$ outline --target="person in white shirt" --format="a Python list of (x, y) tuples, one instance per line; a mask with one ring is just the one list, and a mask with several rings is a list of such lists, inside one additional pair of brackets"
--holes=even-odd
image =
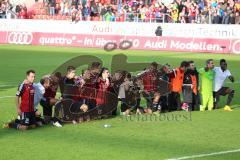
[(228, 78), (232, 83), (234, 82), (234, 78), (231, 74), (229, 70), (227, 68), (227, 63), (225, 59), (221, 59), (220, 62), (220, 67), (215, 67), (214, 69), (215, 73), (214, 84), (213, 92), (214, 102), (214, 108), (216, 109), (218, 107), (217, 105), (219, 101), (220, 97), (220, 96), (224, 96), (228, 95), (227, 101), (225, 106), (224, 109), (226, 111), (232, 111), (232, 110), (230, 106), (232, 99), (234, 95), (234, 90), (228, 87), (225, 87), (223, 86), (226, 79)]
[(40, 81), (39, 83), (34, 83), (33, 85), (35, 90), (34, 99), (34, 108), (36, 119), (38, 126), (42, 126), (43, 124), (43, 120), (41, 118), (41, 114), (38, 110), (38, 106), (40, 103), (41, 99), (42, 99), (46, 89), (50, 86), (50, 77), (48, 76), (43, 76)]

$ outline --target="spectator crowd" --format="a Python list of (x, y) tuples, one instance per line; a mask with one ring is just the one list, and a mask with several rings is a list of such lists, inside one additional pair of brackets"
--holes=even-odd
[[(151, 0), (83, 0), (44, 0), (37, 3), (42, 3), (42, 9), (43, 7), (48, 15), (53, 16), (59, 15), (68, 16), (74, 21), (87, 21), (91, 20), (100, 21), (118, 21), (151, 22), (157, 22), (190, 23), (215, 24), (240, 24), (240, 0)], [(15, 12), (18, 14), (19, 18), (27, 18), (27, 9), (25, 5), (19, 5), (15, 8)], [(1, 6), (0, 13), (2, 15), (4, 15), (4, 10), (12, 6), (8, 0), (0, 1)], [(2, 19), (5, 16), (1, 16)]]
[(0, 0), (0, 18), (10, 18), (12, 17), (11, 13), (12, 14), (21, 19), (27, 19), (28, 17), (27, 7), (26, 4), (16, 3), (18, 4), (13, 3), (9, 0)]

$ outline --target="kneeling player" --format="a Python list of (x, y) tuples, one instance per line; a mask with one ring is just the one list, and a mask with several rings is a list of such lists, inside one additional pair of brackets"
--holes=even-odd
[(150, 68), (144, 72), (139, 75), (137, 75), (141, 78), (142, 78), (144, 89), (143, 93), (143, 97), (146, 99), (147, 103), (147, 109), (144, 111), (148, 113), (156, 112), (161, 108), (158, 108), (158, 104), (160, 97), (160, 95), (158, 91), (157, 92), (158, 70), (157, 72), (158, 65), (156, 62), (152, 62), (154, 63), (151, 63)]
[(224, 96), (228, 95), (227, 102), (224, 108), (225, 111), (232, 111), (232, 110), (230, 106), (232, 99), (234, 95), (234, 90), (228, 87), (223, 87), (224, 82), (228, 77), (231, 82), (234, 82), (234, 78), (231, 74), (229, 70), (227, 68), (227, 63), (225, 59), (221, 59), (220, 62), (220, 67), (215, 67), (214, 69), (215, 73), (214, 84), (214, 90), (213, 94), (214, 98), (214, 107), (216, 110), (217, 106), (218, 101), (219, 103), (220, 96)]
[[(23, 83), (20, 85), (16, 94), (16, 101), (17, 113), (19, 116), (20, 117), (18, 123), (15, 123), (15, 125), (11, 127), (13, 127), (20, 130), (26, 130), (29, 128), (35, 128), (36, 126), (36, 122), (34, 108), (34, 89), (33, 84), (35, 77), (35, 72), (34, 70), (30, 70), (26, 72), (27, 77), (26, 78), (26, 79), (28, 83)], [(21, 98), (21, 103), (20, 100), (20, 96)]]

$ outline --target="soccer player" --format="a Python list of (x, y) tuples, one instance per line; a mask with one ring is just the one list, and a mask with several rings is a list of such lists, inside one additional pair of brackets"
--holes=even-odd
[(214, 90), (213, 94), (214, 98), (214, 106), (215, 110), (217, 108), (217, 104), (219, 101), (220, 96), (224, 96), (228, 95), (227, 102), (224, 108), (225, 111), (232, 111), (231, 107), (230, 106), (232, 99), (234, 95), (234, 90), (228, 87), (223, 87), (224, 82), (228, 77), (231, 82), (234, 82), (234, 78), (231, 74), (229, 70), (227, 68), (227, 63), (225, 59), (221, 59), (220, 62), (220, 67), (215, 67), (214, 69), (215, 73), (214, 84)]
[(47, 124), (52, 121), (54, 126), (58, 127), (62, 127), (62, 126), (59, 121), (56, 117), (52, 117), (52, 109), (54, 105), (55, 105), (58, 100), (55, 98), (57, 91), (59, 84), (60, 86), (61, 76), (58, 74), (60, 73), (56, 73), (50, 76), (50, 86), (47, 88), (46, 89), (42, 99), (41, 99), (40, 103), (43, 108), (44, 123), (45, 122)]
[(74, 95), (74, 90), (73, 88), (75, 84), (76, 68), (72, 66), (68, 66), (67, 71), (67, 73), (65, 77), (63, 77), (63, 93), (62, 97), (65, 99), (75, 99), (73, 98), (77, 95)]
[(199, 82), (198, 77), (198, 73), (195, 67), (194, 61), (189, 61), (189, 67), (185, 73), (184, 75), (183, 84), (183, 92), (182, 90), (183, 96), (183, 103), (182, 108), (183, 110), (192, 111), (197, 110), (198, 104), (198, 86)]
[(214, 65), (213, 59), (208, 59), (206, 62), (206, 67), (199, 69), (200, 83), (201, 90), (200, 88), (201, 97), (202, 101), (200, 107), (200, 111), (205, 111), (205, 110), (208, 106), (208, 110), (213, 110), (213, 82), (215, 74), (214, 69), (213, 71)]
[[(42, 126), (44, 122), (43, 121), (41, 118), (41, 114), (38, 110), (38, 105), (42, 99), (46, 89), (49, 87), (50, 82), (50, 78), (48, 76), (44, 76), (40, 81), (39, 83), (33, 83), (33, 84), (27, 79), (25, 79), (23, 83), (20, 85), (25, 86), (32, 85), (34, 89), (34, 109), (35, 121), (37, 126)], [(22, 130), (28, 129), (26, 127), (21, 124), (23, 124), (22, 120), (16, 119), (12, 121), (4, 125), (6, 126), (3, 127), (8, 128), (14, 128)], [(18, 93), (22, 91), (18, 91)]]
[(46, 89), (48, 89), (48, 88), (50, 84), (50, 80), (49, 76), (43, 76), (40, 81), (39, 83), (34, 83), (33, 85), (35, 90), (34, 99), (34, 108), (36, 119), (36, 123), (38, 126), (42, 126), (43, 124), (43, 120), (41, 118), (41, 114), (38, 110), (38, 106), (43, 97), (44, 94)]
[(120, 86), (119, 91), (118, 98), (120, 98), (121, 102), (121, 113), (124, 115), (129, 115), (131, 110), (131, 106), (129, 105), (128, 100), (130, 97), (129, 98), (128, 93), (131, 85), (132, 86), (133, 86), (133, 82), (131, 80), (131, 75), (130, 73), (126, 73), (126, 75), (124, 75), (124, 81)]
[[(35, 79), (35, 71), (33, 70), (28, 70), (26, 73), (26, 77), (27, 83), (23, 83), (20, 85), (16, 94), (16, 103), (17, 113), (20, 117), (20, 122), (16, 127), (17, 129), (22, 130), (26, 130), (30, 127), (31, 128), (35, 128), (36, 126), (36, 122), (34, 108), (34, 95), (35, 89), (34, 91), (33, 83)], [(20, 103), (20, 99), (21, 97), (21, 101)]]
[(147, 108), (146, 112), (149, 113), (155, 112), (158, 111), (158, 104), (160, 97), (160, 95), (157, 90), (158, 74), (158, 69), (157, 71), (158, 65), (156, 62), (152, 62), (150, 65), (149, 69), (145, 71), (142, 73), (138, 74), (138, 77), (142, 79), (144, 88), (143, 94), (142, 92), (144, 98), (146, 99), (147, 103)]
[(50, 78), (49, 76), (46, 76), (42, 77), (42, 78), (39, 83), (34, 83), (33, 85), (35, 90), (34, 99), (34, 109), (36, 113), (38, 110), (38, 105), (43, 97), (44, 93), (45, 95), (45, 90), (48, 89), (49, 85), (50, 87)]
[(110, 74), (108, 69), (103, 67), (101, 71), (100, 70), (100, 75), (97, 82), (97, 87), (96, 104), (98, 106), (104, 106), (106, 104), (107, 98), (107, 91), (109, 91), (110, 86), (110, 82), (109, 78)]
[[(160, 69), (159, 75), (160, 79), (166, 82), (166, 83), (168, 83), (163, 85), (167, 85), (165, 89), (170, 89), (170, 77), (174, 77), (174, 73), (173, 70), (170, 69), (170, 65), (168, 64), (164, 64)], [(163, 95), (162, 94), (159, 101), (160, 109), (161, 107), (161, 112), (165, 112), (169, 110), (169, 102), (168, 98), (169, 100), (170, 91), (168, 92)], [(161, 87), (160, 85), (159, 87)]]
[(76, 68), (72, 66), (68, 66), (67, 70), (67, 74), (66, 75), (63, 79), (64, 86), (65, 85), (74, 85), (75, 84), (75, 80), (74, 80), (76, 73)]
[(169, 98), (169, 111), (174, 111), (179, 110), (181, 109), (181, 105), (180, 94), (182, 91), (183, 80), (185, 71), (189, 64), (188, 62), (184, 61), (182, 63), (181, 61), (180, 67), (173, 70), (174, 75), (170, 77), (171, 88), (171, 92)]
[(84, 84), (82, 86), (81, 95), (80, 95), (81, 97), (89, 107), (89, 109), (93, 109), (96, 105), (96, 92), (97, 84), (101, 69), (101, 63), (97, 62), (93, 62), (89, 69), (85, 71), (84, 75), (83, 76)]

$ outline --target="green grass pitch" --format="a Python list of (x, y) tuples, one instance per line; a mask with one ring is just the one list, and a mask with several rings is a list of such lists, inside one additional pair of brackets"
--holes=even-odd
[[(240, 109), (238, 108), (240, 95), (239, 82), (240, 78), (239, 69), (240, 56), (235, 55), (215, 54), (191, 53), (162, 52), (158, 51), (126, 51), (118, 50), (111, 52), (106, 52), (102, 49), (89, 49), (54, 47), (27, 46), (0, 45), (0, 123), (2, 124), (12, 118), (16, 113), (14, 98), (5, 96), (14, 96), (18, 85), (25, 77), (25, 71), (31, 68), (36, 69), (37, 81), (43, 74), (49, 74), (61, 64), (74, 57), (81, 55), (94, 55), (100, 58), (104, 61), (104, 66), (110, 67), (112, 57), (114, 54), (123, 53), (128, 56), (128, 62), (147, 62), (156, 61), (160, 63), (169, 63), (176, 68), (182, 60), (194, 60), (198, 68), (204, 66), (206, 59), (213, 58), (217, 66), (221, 58), (225, 58), (228, 62), (228, 66), (230, 70), (235, 77), (237, 83), (232, 84), (227, 81), (226, 85), (234, 88), (236, 95), (233, 101), (233, 107), (235, 107), (234, 112), (225, 112), (221, 109), (203, 112), (192, 112), (191, 117), (187, 119), (183, 120), (160, 119), (156, 120), (146, 119), (138, 120), (133, 118), (132, 120), (119, 116), (115, 118), (89, 122), (77, 125), (66, 125), (62, 128), (55, 128), (49, 125), (44, 127), (24, 132), (20, 132), (12, 129), (0, 129), (0, 160), (48, 160), (52, 159), (63, 160), (82, 160), (86, 159), (93, 160), (152, 160), (166, 160), (172, 158), (176, 158), (201, 154), (240, 149)], [(201, 160), (227, 160), (240, 159), (240, 152), (236, 152), (218, 155), (195, 158)], [(171, 117), (175, 115), (191, 116), (185, 112), (175, 112), (164, 115), (167, 117)], [(111, 128), (104, 128), (103, 124), (112, 124)], [(220, 103), (222, 107), (226, 99), (222, 98)]]

